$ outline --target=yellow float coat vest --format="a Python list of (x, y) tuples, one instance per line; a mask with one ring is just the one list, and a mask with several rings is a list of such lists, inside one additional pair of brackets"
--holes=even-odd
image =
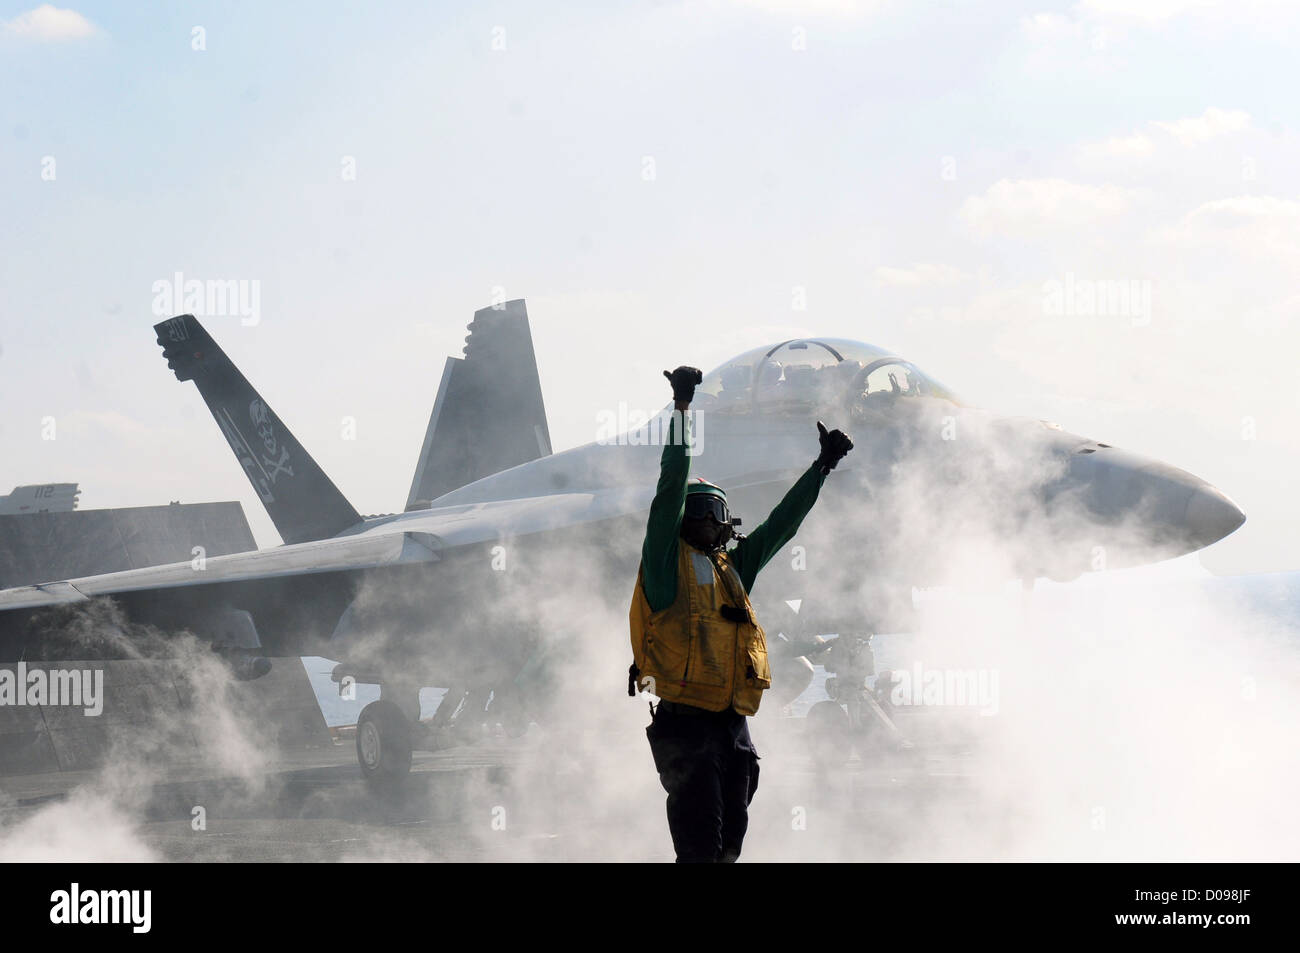
[[(745, 716), (757, 713), (763, 691), (771, 686), (766, 640), (739, 576), (724, 551), (707, 554), (678, 539), (677, 593), (671, 606), (652, 612), (643, 591), (643, 570), (639, 570), (630, 612), (631, 644), (638, 674), (637, 687), (662, 699), (714, 711), (730, 708)], [(727, 620), (721, 611), (725, 605), (743, 611), (743, 621)]]

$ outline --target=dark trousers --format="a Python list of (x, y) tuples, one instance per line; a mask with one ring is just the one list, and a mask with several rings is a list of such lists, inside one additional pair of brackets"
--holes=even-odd
[(758, 757), (750, 741), (744, 717), (733, 712), (713, 713), (662, 703), (646, 730), (657, 772), (667, 793), (667, 817), (678, 863), (733, 862), (739, 857), (748, 822), (748, 807), (757, 788), (759, 775)]

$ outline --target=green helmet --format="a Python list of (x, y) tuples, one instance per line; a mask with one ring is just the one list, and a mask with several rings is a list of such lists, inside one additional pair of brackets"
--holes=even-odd
[(701, 477), (695, 477), (688, 481), (686, 491), (687, 497), (697, 493), (713, 495), (718, 497), (725, 501), (726, 499), (726, 493), (722, 488)]

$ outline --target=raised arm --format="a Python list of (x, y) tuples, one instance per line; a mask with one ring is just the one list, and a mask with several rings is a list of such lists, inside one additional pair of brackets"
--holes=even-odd
[(643, 588), (652, 612), (669, 606), (676, 597), (678, 540), (684, 508), (686, 485), (689, 474), (688, 433), (683, 433), (687, 411), (694, 394), (694, 388), (702, 379), (701, 370), (683, 365), (672, 372), (663, 371), (673, 386), (674, 409), (661, 457), (661, 468), (655, 496), (651, 504), (642, 551)]
[(751, 590), (759, 571), (793, 538), (802, 522), (817, 500), (820, 489), (830, 471), (853, 447), (852, 441), (842, 431), (836, 430), (828, 432), (822, 423), (817, 421), (821, 451), (818, 457), (786, 494), (762, 524), (740, 541), (733, 554), (733, 561), (747, 592)]

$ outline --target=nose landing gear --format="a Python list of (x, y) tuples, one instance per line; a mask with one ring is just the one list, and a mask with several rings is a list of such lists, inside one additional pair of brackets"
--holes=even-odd
[(362, 775), (367, 782), (378, 787), (389, 787), (401, 781), (409, 772), (412, 761), (411, 723), (396, 705), (382, 698), (367, 705), (362, 711), (358, 720), (356, 738), (357, 755)]
[(867, 679), (875, 674), (871, 635), (845, 634), (828, 641), (823, 661), (824, 669), (833, 676), (826, 679), (825, 689), (830, 699), (818, 702), (809, 711), (806, 721), (810, 749), (817, 767), (828, 768), (845, 763), (856, 747), (860, 756), (883, 748), (903, 752), (914, 750), (912, 744), (904, 738), (891, 717), (867, 685)]

